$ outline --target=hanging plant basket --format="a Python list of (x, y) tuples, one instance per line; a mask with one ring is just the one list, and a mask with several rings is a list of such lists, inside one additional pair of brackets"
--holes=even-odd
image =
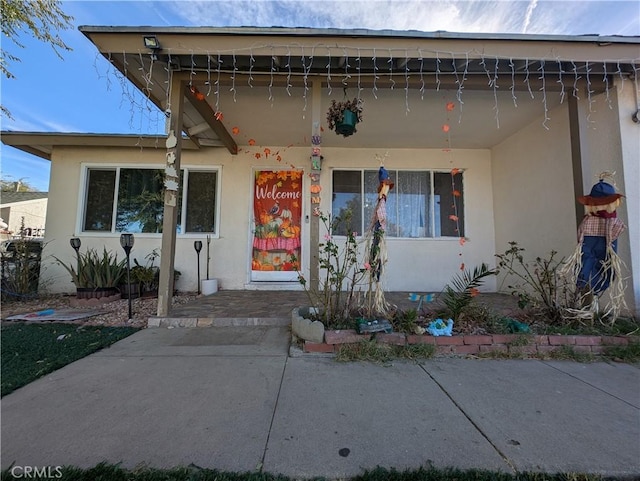
[(362, 121), (362, 99), (355, 98), (352, 100), (346, 100), (339, 102), (332, 100), (331, 105), (327, 113), (327, 122), (330, 130), (335, 130), (337, 135), (349, 136), (357, 132), (356, 124)]

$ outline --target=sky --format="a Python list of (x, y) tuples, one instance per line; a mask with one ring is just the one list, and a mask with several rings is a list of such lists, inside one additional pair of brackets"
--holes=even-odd
[[(141, 134), (160, 134), (165, 124), (160, 122), (143, 125), (132, 123), (132, 115), (118, 83), (108, 76), (109, 65), (89, 40), (77, 30), (77, 26), (244, 26), (265, 27), (354, 28), (479, 33), (582, 35), (588, 34), (640, 36), (640, 1), (636, 0), (510, 0), (350, 0), (299, 0), (119, 1), (85, 1), (61, 1), (62, 10), (73, 17), (73, 29), (60, 31), (61, 38), (74, 50), (60, 52), (60, 56), (47, 44), (41, 43), (25, 32), (18, 39), (26, 48), (18, 48), (6, 37), (2, 37), (2, 49), (20, 58), (20, 62), (9, 63), (9, 69), (16, 78), (0, 78), (0, 98), (3, 106), (9, 109), (13, 118), (0, 117), (0, 129), (6, 131)], [(50, 162), (0, 144), (0, 171), (4, 180), (21, 180), (41, 191), (48, 191)]]

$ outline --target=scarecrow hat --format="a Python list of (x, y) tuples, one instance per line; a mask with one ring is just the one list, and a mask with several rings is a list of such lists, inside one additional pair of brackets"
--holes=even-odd
[(616, 192), (614, 186), (601, 180), (593, 186), (589, 195), (578, 197), (577, 201), (584, 205), (591, 206), (602, 206), (610, 204), (624, 196)]
[(385, 185), (389, 186), (389, 189), (392, 189), (394, 186), (394, 182), (390, 180), (389, 174), (387, 170), (383, 167), (381, 166), (379, 169), (378, 173), (379, 183), (378, 189), (378, 193), (381, 192), (383, 186)]

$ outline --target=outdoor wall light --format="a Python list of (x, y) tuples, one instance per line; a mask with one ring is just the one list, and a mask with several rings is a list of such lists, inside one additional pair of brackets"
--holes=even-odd
[(156, 36), (144, 36), (143, 39), (145, 48), (152, 50), (160, 50), (161, 48), (160, 44)]
[(150, 55), (152, 62), (158, 60), (157, 53), (161, 50), (161, 46), (156, 36), (143, 36), (145, 49), (146, 48), (152, 51)]
[(130, 321), (132, 318), (132, 298), (131, 293), (130, 270), (130, 253), (132, 248), (134, 244), (134, 238), (133, 234), (129, 233), (123, 233), (120, 237), (120, 243), (125, 252), (127, 260), (127, 279), (128, 301), (128, 317)]

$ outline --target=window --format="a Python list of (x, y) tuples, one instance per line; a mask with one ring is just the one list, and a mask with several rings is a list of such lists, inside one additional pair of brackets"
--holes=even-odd
[[(161, 233), (164, 208), (164, 177), (162, 169), (117, 167), (113, 168), (97, 167), (89, 167), (86, 171), (86, 186), (82, 226), (84, 232), (121, 232), (144, 233)], [(219, 175), (217, 170), (182, 169), (181, 174), (181, 189), (178, 200), (177, 233), (216, 233)]]
[[(464, 207), (463, 172), (456, 173), (428, 171), (388, 171), (396, 186), (389, 192), (386, 205), (387, 215), (387, 226), (386, 233), (387, 237), (408, 238), (456, 237), (464, 236)], [(361, 233), (369, 229), (377, 201), (378, 172), (370, 170), (333, 170), (333, 190), (332, 209), (333, 217), (343, 217), (347, 211), (351, 211), (352, 225), (339, 224), (333, 234), (345, 235), (348, 228)]]

